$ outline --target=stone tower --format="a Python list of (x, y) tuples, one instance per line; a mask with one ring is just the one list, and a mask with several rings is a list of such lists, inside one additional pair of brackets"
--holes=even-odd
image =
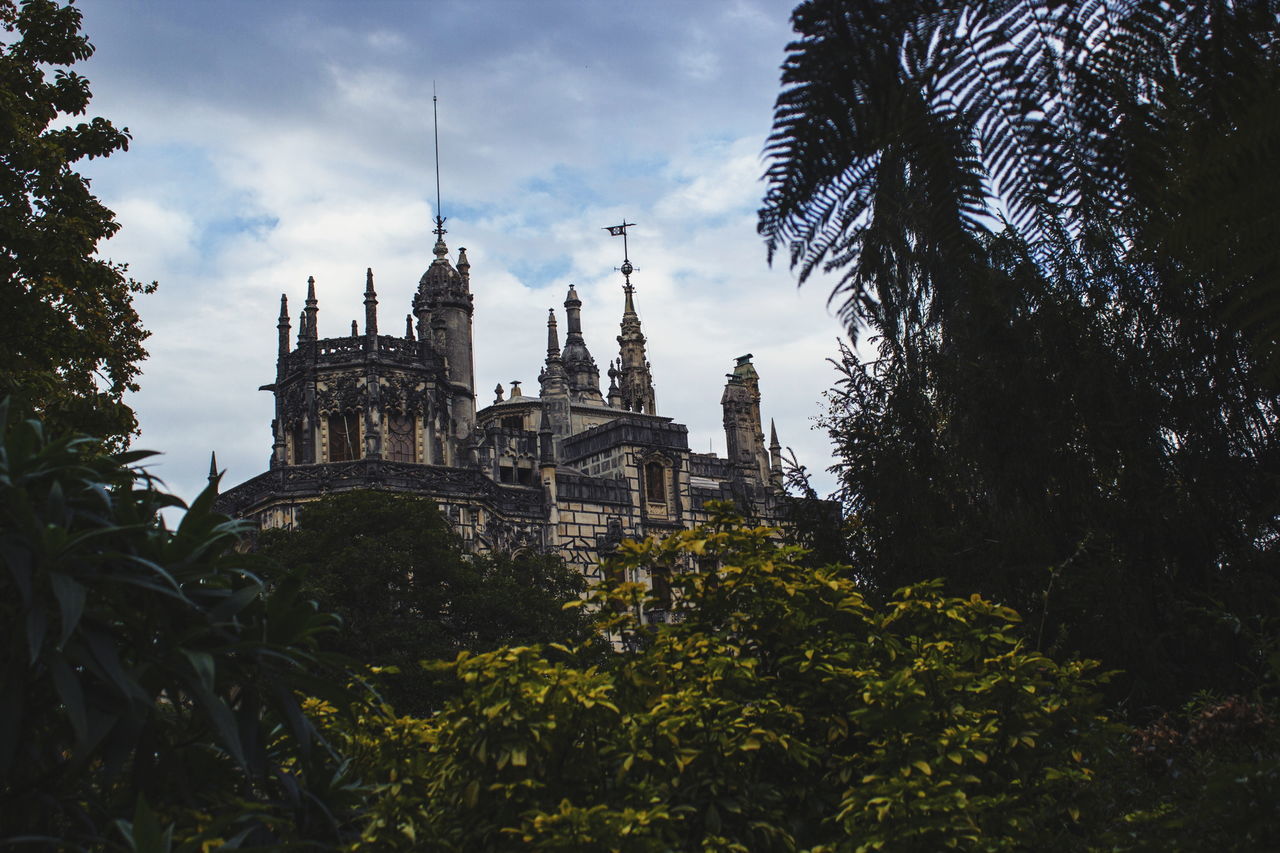
[(583, 336), (581, 322), (581, 301), (574, 287), (571, 283), (564, 304), (567, 322), (567, 333), (563, 354), (563, 362), (568, 381), (568, 385), (573, 402), (602, 405), (604, 401), (600, 388), (600, 379), (598, 367), (588, 351)]
[(421, 277), (414, 300), (414, 312), (418, 320), (418, 339), (424, 347), (430, 346), (445, 358), (447, 381), (450, 391), (449, 432), (454, 441), (467, 440), (474, 429), (476, 413), (472, 321), (474, 309), (469, 277), (470, 267), (465, 248), (460, 248), (456, 269), (449, 261), (442, 223), (437, 222), (437, 239), (433, 251), (435, 259)]
[(621, 333), (617, 338), (620, 349), (619, 358), (609, 372), (611, 381), (609, 405), (636, 413), (656, 414), (655, 396), (652, 377), (645, 347), (646, 341), (634, 303), (634, 288), (628, 279), (634, 267), (625, 259), (621, 268), (624, 275), (624, 310), (620, 327)]
[(733, 373), (727, 374), (728, 379), (721, 400), (728, 458), (744, 477), (761, 484), (772, 482), (770, 456), (765, 447), (760, 407), (759, 377), (751, 361), (752, 354), (738, 357)]

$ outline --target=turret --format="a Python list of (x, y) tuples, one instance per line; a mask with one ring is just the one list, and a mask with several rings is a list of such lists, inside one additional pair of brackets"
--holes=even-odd
[(448, 380), (454, 392), (454, 436), (461, 437), (469, 434), (475, 423), (475, 391), (472, 326), (473, 298), (469, 288), (470, 262), (466, 260), (465, 249), (459, 250), (459, 264), (465, 267), (465, 274), (450, 263), (444, 239), (443, 219), (437, 217), (437, 239), (433, 251), (435, 258), (420, 280), (414, 305), (419, 317), (419, 334), (421, 338), (428, 315), (435, 349), (448, 360)]
[(573, 285), (571, 283), (564, 305), (566, 310), (567, 326), (567, 334), (563, 357), (564, 366), (572, 399), (576, 402), (603, 404), (603, 399), (599, 387), (599, 371), (585, 344), (582, 332), (581, 319), (581, 301)]
[(313, 341), (318, 340), (318, 301), (316, 297), (315, 282), (314, 277), (308, 277), (308, 284), (307, 297), (305, 301), (303, 329), (299, 332), (299, 340), (306, 340)]
[(729, 374), (721, 402), (722, 406), (728, 458), (738, 470), (741, 476), (763, 485), (771, 480), (769, 458), (766, 454), (760, 412), (759, 378), (751, 362), (752, 354), (738, 357), (733, 373)]
[(770, 471), (773, 484), (778, 488), (784, 488), (784, 478), (781, 449), (774, 421), (771, 419), (769, 454), (770, 454)]
[(365, 332), (368, 338), (367, 348), (373, 350), (376, 346), (376, 340), (378, 332), (377, 315), (377, 301), (372, 270), (368, 267), (366, 275), (366, 286), (364, 295), (365, 315)]
[(617, 382), (620, 407), (629, 411), (656, 414), (656, 404), (652, 378), (645, 348), (646, 340), (641, 329), (641, 323), (635, 308), (633, 295), (634, 289), (629, 280), (633, 267), (625, 260), (621, 269), (626, 279), (624, 286), (624, 314), (620, 325), (621, 333), (617, 339), (620, 347)]
[(545, 365), (539, 377), (540, 385), (540, 395), (543, 401), (543, 411), (553, 432), (561, 437), (570, 433), (571, 413), (571, 401), (570, 388), (559, 346), (557, 324), (553, 309), (549, 309), (547, 324), (547, 355)]
[(288, 314), (287, 295), (282, 293), (280, 304), (280, 313), (278, 319), (278, 356), (282, 359), (289, 354), (290, 348), (290, 342), (289, 340), (291, 328), (290, 319)]

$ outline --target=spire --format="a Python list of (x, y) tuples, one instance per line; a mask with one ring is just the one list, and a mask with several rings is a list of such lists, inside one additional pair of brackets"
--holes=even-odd
[(458, 260), (456, 267), (464, 279), (469, 279), (469, 271), (471, 266), (467, 256), (465, 247), (459, 247)]
[(638, 323), (638, 316), (635, 308), (633, 298), (634, 288), (630, 283), (628, 279), (624, 286), (625, 299), (624, 306), (624, 319), (629, 318), (636, 318)]
[(619, 407), (625, 410), (650, 414), (657, 413), (652, 378), (645, 348), (645, 340), (634, 302), (634, 288), (630, 281), (630, 276), (635, 270), (627, 254), (626, 229), (635, 223), (625, 223), (606, 229), (614, 236), (622, 236), (624, 240), (624, 261), (618, 269), (624, 275), (624, 309), (621, 324), (621, 334), (616, 338), (620, 346), (617, 377)]
[(611, 362), (608, 372), (609, 380), (609, 385), (607, 395), (607, 403), (610, 407), (617, 408), (622, 408), (622, 397), (616, 380), (619, 375), (619, 372), (616, 366), (616, 362)]
[(582, 335), (580, 312), (582, 303), (572, 282), (569, 287), (564, 305), (566, 310), (568, 333), (570, 337)]
[(364, 295), (365, 315), (365, 326), (366, 334), (372, 338), (377, 335), (377, 302), (372, 269), (367, 267), (366, 278), (366, 286)]
[(315, 289), (315, 280), (313, 276), (308, 278), (308, 287), (304, 313), (306, 318), (305, 323), (306, 340), (318, 340), (318, 302)]
[(448, 253), (442, 236), (447, 233), (444, 227), (445, 217), (441, 214), (440, 165), (438, 131), (438, 99), (435, 92), (435, 84), (433, 80), (433, 130), (436, 188), (435, 228), (433, 232), (438, 236), (434, 249), (434, 253), (438, 259), (443, 259)]
[(216, 451), (211, 451), (210, 470), (209, 468), (208, 483), (216, 489), (219, 476), (217, 468)]
[(540, 395), (544, 397), (552, 395), (568, 395), (568, 382), (559, 345), (557, 324), (554, 313), (554, 309), (549, 309), (547, 324), (547, 353), (545, 366), (539, 376), (540, 386)]
[(549, 313), (547, 323), (547, 356), (548, 362), (553, 358), (559, 359), (561, 355), (558, 337), (557, 322), (554, 313), (554, 309), (549, 309)]
[(576, 402), (600, 405), (604, 402), (599, 388), (600, 382), (599, 371), (585, 343), (582, 332), (581, 313), (581, 301), (574, 285), (570, 284), (564, 304), (566, 312), (568, 330), (563, 355), (564, 366), (572, 398)]
[(773, 484), (779, 488), (783, 487), (784, 481), (781, 448), (774, 422), (771, 418), (770, 431), (770, 444), (769, 448), (770, 460), (770, 473)]
[(279, 338), (278, 345), (278, 353), (281, 358), (289, 354), (290, 347), (289, 339), (291, 328), (290, 319), (288, 314), (287, 295), (282, 293), (280, 304), (280, 312), (277, 325)]

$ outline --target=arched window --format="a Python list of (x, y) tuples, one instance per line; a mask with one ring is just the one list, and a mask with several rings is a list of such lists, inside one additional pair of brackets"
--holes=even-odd
[(646, 497), (649, 503), (665, 504), (667, 500), (666, 493), (666, 470), (662, 463), (657, 461), (651, 461), (644, 464)]
[(387, 433), (386, 440), (387, 458), (392, 461), (403, 462), (416, 462), (416, 425), (414, 416), (393, 412), (387, 416)]
[(306, 453), (306, 447), (305, 434), (301, 423), (295, 423), (289, 430), (289, 438), (291, 458), (291, 464), (298, 465), (307, 464), (309, 454)]
[(329, 462), (353, 461), (360, 458), (359, 445), (360, 438), (359, 419), (357, 413), (341, 413), (330, 415), (328, 421), (328, 432)]

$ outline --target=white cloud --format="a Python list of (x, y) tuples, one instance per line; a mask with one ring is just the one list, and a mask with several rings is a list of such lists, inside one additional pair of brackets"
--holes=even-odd
[(86, 29), (100, 52), (85, 70), (97, 96), (94, 108), (135, 132), (133, 151), (93, 164), (94, 186), (127, 226), (105, 253), (133, 263), (136, 276), (160, 280), (161, 292), (139, 301), (152, 353), (136, 403), (144, 427), (139, 446), (164, 448), (163, 475), (188, 498), (203, 484), (211, 448), (236, 482), (263, 470), (270, 447), (271, 395), (254, 390), (274, 372), (275, 325), (281, 291), (287, 292), (295, 325), (308, 274), (318, 279), (322, 334), (342, 334), (359, 317), (365, 267), (375, 269), (383, 330), (399, 332), (418, 278), (431, 260), (434, 189), (430, 82), (439, 83), (442, 190), (451, 250), (466, 245), (473, 266), (478, 400), (485, 405), (495, 383), (518, 378), (533, 386), (544, 354), (546, 308), (559, 314), (570, 281), (582, 293), (586, 340), (602, 370), (614, 355), (621, 308), (621, 241), (600, 230), (623, 219), (638, 222), (630, 241), (637, 294), (656, 380), (659, 410), (689, 425), (691, 446), (724, 451), (719, 396), (734, 357), (752, 351), (761, 376), (765, 414), (812, 470), (826, 467), (828, 442), (812, 430), (840, 330), (827, 311), (821, 282), (798, 293), (786, 269), (769, 269), (755, 227), (763, 144), (788, 32), (789, 3), (674, 4), (476, 2), (447, 4), (364, 3), (358, 18), (342, 3), (236, 4), (234, 16), (207, 4), (138, 5), (108, 0), (85, 8)]

